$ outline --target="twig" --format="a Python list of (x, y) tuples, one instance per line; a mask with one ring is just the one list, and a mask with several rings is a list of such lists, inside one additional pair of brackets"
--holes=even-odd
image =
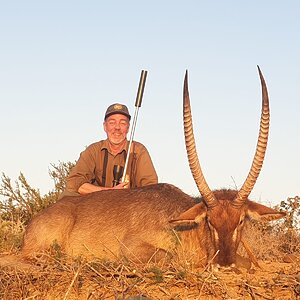
[(205, 267), (202, 272), (202, 274), (207, 270), (208, 270), (209, 267), (211, 267), (213, 262), (215, 258), (218, 254), (220, 251), (221, 250), (217, 250), (213, 257), (208, 261), (206, 266)]
[(75, 281), (78, 276), (79, 273), (81, 269), (81, 267), (79, 267), (73, 278), (71, 283), (63, 299), (64, 300), (66, 300), (70, 291), (71, 291), (71, 289), (73, 286)]
[(256, 267), (260, 268), (261, 270), (262, 268), (259, 264), (250, 247), (246, 240), (242, 239), (241, 238), (241, 242), (247, 253), (250, 259)]

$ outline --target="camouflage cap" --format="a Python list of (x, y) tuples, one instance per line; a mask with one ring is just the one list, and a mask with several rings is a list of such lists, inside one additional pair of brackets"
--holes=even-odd
[(105, 120), (110, 116), (114, 114), (121, 114), (127, 116), (129, 119), (130, 121), (131, 117), (128, 110), (127, 106), (126, 106), (122, 104), (116, 103), (111, 105), (107, 108), (104, 119)]

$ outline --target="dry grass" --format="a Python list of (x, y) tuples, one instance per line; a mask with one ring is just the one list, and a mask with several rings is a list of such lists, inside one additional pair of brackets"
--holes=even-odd
[(193, 269), (187, 265), (162, 265), (150, 264), (142, 266), (130, 263), (94, 261), (90, 262), (78, 259), (69, 260), (60, 253), (53, 253), (46, 258), (31, 262), (33, 269), (19, 269), (11, 266), (0, 268), (0, 299), (98, 299), (126, 299), (130, 300), (144, 299), (229, 299), (300, 299), (300, 259), (288, 263), (268, 260), (258, 262), (262, 268), (240, 269), (224, 269), (220, 271), (215, 271), (210, 268), (202, 269)]
[[(274, 261), (281, 262), (285, 256), (291, 254), (300, 255), (300, 232), (292, 228), (286, 228), (285, 224), (280, 221), (271, 223), (266, 223), (254, 222), (247, 225), (244, 232), (243, 237), (247, 240), (253, 251), (258, 259), (263, 260)], [(242, 254), (246, 253), (241, 249)]]
[[(5, 266), (0, 267), (0, 299), (8, 300), (13, 299), (104, 299), (150, 300), (161, 299), (270, 299), (300, 299), (300, 232), (292, 228), (287, 228), (284, 223), (277, 222), (272, 224), (250, 223), (244, 232), (244, 239), (250, 247), (253, 254), (258, 260), (260, 267), (253, 265), (249, 268), (213, 270), (209, 265), (206, 269), (197, 269), (185, 262), (161, 265), (152, 264), (138, 265), (132, 263), (95, 261), (90, 262), (80, 259), (67, 259), (55, 244), (50, 252), (42, 258), (30, 262), (31, 269), (28, 265), (15, 264), (13, 260)], [(3, 220), (1, 224), (1, 254), (10, 254), (13, 258), (18, 251), (24, 225), (20, 224), (10, 224)], [(247, 258), (247, 253), (241, 244), (238, 253)]]

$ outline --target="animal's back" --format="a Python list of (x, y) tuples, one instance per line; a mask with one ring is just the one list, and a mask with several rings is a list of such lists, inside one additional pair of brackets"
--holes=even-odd
[(61, 245), (67, 254), (74, 256), (80, 255), (107, 258), (115, 258), (123, 255), (127, 256), (148, 257), (148, 252), (153, 252), (155, 248), (167, 250), (174, 244), (168, 221), (192, 206), (194, 203), (193, 199), (174, 186), (167, 184), (158, 184), (134, 189), (110, 190), (93, 193), (86, 196), (64, 198), (42, 212), (32, 220), (26, 231), (24, 242), (23, 253), (28, 256), (35, 252), (39, 252), (49, 247), (54, 240)]

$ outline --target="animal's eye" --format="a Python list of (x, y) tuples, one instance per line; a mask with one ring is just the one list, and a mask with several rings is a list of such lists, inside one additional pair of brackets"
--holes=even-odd
[(239, 226), (243, 224), (244, 223), (244, 219), (241, 219), (239, 223)]

